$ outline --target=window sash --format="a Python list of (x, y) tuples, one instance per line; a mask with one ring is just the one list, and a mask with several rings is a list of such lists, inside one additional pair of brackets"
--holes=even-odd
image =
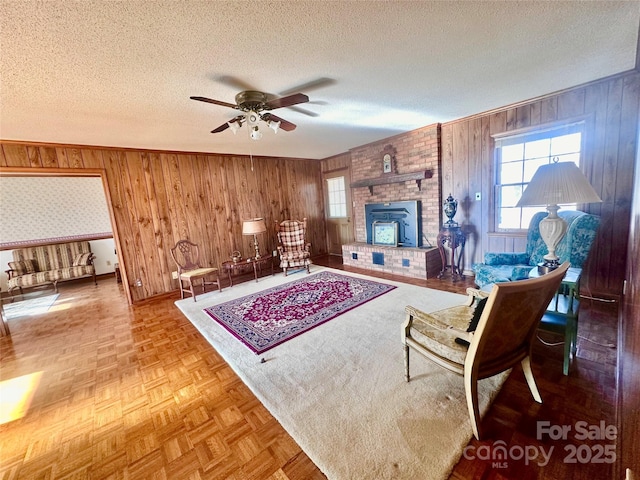
[[(528, 207), (520, 208), (515, 206), (538, 167), (543, 164), (548, 164), (556, 158), (560, 161), (574, 161), (579, 167), (584, 145), (584, 121), (575, 123), (495, 138), (495, 170), (494, 193), (495, 204), (494, 213), (495, 231), (501, 232), (516, 231), (527, 231), (531, 217), (537, 212), (543, 207)], [(556, 138), (574, 135), (579, 133), (579, 141), (570, 149), (563, 148), (561, 143), (552, 141)], [(564, 209), (575, 209), (576, 205), (563, 206)], [(503, 154), (509, 159), (503, 161)], [(514, 147), (509, 151), (509, 147)]]

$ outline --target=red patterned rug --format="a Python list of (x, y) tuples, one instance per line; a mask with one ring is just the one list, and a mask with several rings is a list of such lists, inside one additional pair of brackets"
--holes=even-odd
[(329, 272), (320, 272), (295, 281), (204, 309), (205, 313), (218, 322), (253, 351), (257, 354), (264, 352), (395, 288), (395, 286)]

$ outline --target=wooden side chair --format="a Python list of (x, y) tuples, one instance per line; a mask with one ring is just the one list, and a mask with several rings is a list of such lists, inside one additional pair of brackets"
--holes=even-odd
[[(213, 267), (204, 267), (200, 266), (199, 249), (198, 245), (187, 240), (179, 240), (174, 247), (170, 249), (171, 255), (178, 268), (178, 277), (182, 300), (186, 291), (192, 295), (194, 302), (196, 301), (196, 294), (193, 286), (201, 285), (204, 294), (206, 285), (217, 285), (220, 292), (221, 290), (221, 285), (218, 273), (218, 269)], [(216, 280), (206, 280), (214, 276)]]
[(277, 248), (280, 256), (280, 266), (287, 277), (287, 269), (306, 269), (310, 274), (310, 250), (311, 244), (306, 242), (305, 236), (306, 232), (306, 217), (302, 221), (294, 220), (286, 220), (276, 225), (278, 244)]
[[(425, 313), (411, 306), (405, 307), (406, 319), (402, 326), (402, 339), (405, 361), (405, 379), (409, 382), (409, 350), (414, 350), (440, 366), (463, 376), (468, 409), (474, 436), (480, 441), (480, 418), (478, 400), (478, 380), (490, 377), (507, 370), (520, 363), (528, 385), (535, 400), (542, 403), (531, 369), (530, 356), (538, 324), (559, 286), (570, 264), (566, 261), (559, 268), (539, 278), (495, 284), (489, 294), (475, 289), (468, 289), (469, 296), (467, 304), (429, 313)], [(479, 306), (473, 307), (477, 299), (486, 298), (481, 312)], [(477, 326), (471, 325), (475, 312), (477, 316)]]

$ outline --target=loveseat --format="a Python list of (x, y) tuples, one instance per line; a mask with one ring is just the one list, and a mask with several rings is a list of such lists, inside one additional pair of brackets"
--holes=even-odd
[(21, 294), (23, 287), (31, 287), (52, 284), (57, 293), (57, 282), (92, 276), (95, 284), (97, 285), (95, 271), (93, 263), (95, 256), (91, 251), (89, 241), (72, 242), (21, 248), (12, 251), (13, 261), (9, 263), (9, 268), (6, 272), (8, 276), (8, 293), (19, 287)]

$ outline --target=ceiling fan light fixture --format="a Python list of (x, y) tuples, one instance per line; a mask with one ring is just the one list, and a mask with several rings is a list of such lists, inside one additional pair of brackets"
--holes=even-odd
[(250, 136), (250, 138), (253, 140), (259, 140), (262, 138), (262, 134), (259, 130), (257, 124), (256, 127), (255, 125), (251, 131)]
[(268, 126), (277, 134), (280, 127), (281, 123), (280, 121), (275, 121), (271, 120), (268, 122)]
[(251, 110), (246, 113), (246, 119), (249, 124), (249, 125), (253, 126), (258, 124), (258, 123), (261, 119), (259, 114), (252, 110)]
[(237, 122), (227, 122), (228, 125), (234, 134), (236, 134), (239, 129), (241, 125)]

